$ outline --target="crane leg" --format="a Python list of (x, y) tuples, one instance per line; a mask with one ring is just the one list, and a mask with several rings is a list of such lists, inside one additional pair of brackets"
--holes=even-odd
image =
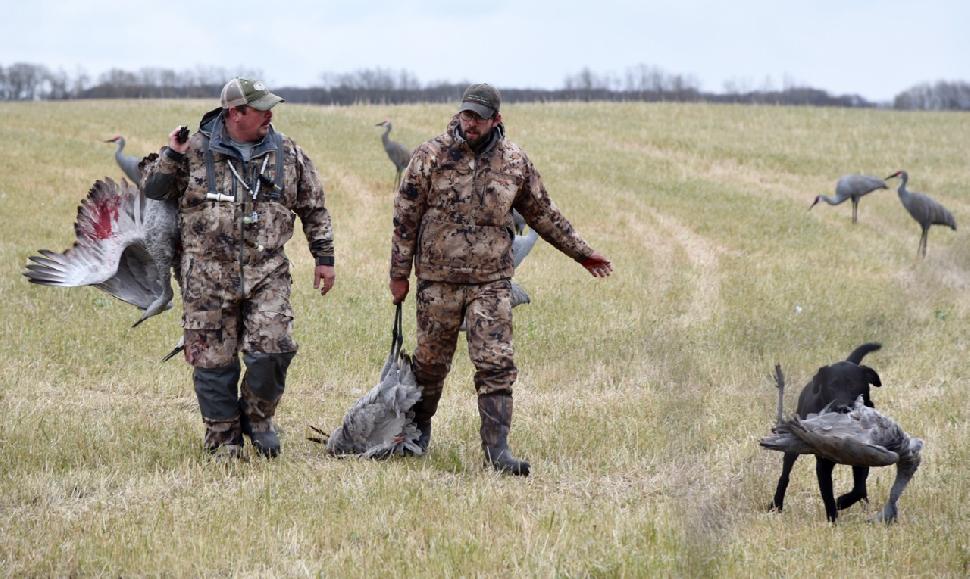
[(926, 248), (928, 236), (928, 228), (924, 228), (921, 236), (920, 243), (918, 250), (918, 255), (925, 258), (926, 254)]
[(857, 223), (857, 215), (858, 199), (854, 198), (852, 200), (852, 223), (855, 224)]

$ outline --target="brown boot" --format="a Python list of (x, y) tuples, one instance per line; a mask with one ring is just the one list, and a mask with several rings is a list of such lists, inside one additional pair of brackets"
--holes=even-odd
[(513, 410), (513, 399), (511, 393), (506, 391), (501, 391), (478, 396), (478, 405), (482, 423), (480, 431), (485, 465), (503, 473), (521, 476), (528, 476), (530, 471), (530, 463), (515, 458), (508, 447), (507, 442)]

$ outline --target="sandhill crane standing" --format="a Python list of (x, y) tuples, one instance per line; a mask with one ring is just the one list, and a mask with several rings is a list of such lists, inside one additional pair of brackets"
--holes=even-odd
[[(148, 199), (140, 189), (123, 179), (119, 184), (107, 178), (95, 183), (79, 207), (75, 227), (75, 241), (73, 247), (60, 254), (47, 250), (39, 250), (40, 255), (31, 256), (23, 274), (33, 283), (52, 286), (71, 287), (92, 285), (144, 311), (135, 325), (171, 307), (173, 292), (171, 280), (179, 239), (177, 209), (174, 203)], [(150, 155), (141, 162), (146, 163), (154, 160), (156, 156)]]
[(383, 146), (389, 158), (395, 166), (396, 170), (396, 179), (395, 184), (399, 183), (404, 169), (407, 167), (411, 157), (411, 151), (399, 143), (389, 140), (389, 134), (392, 129), (392, 123), (388, 120), (383, 121), (374, 126), (384, 126), (385, 130), (381, 136)]
[[(840, 464), (869, 467), (897, 465), (897, 474), (890, 491), (890, 495), (883, 509), (873, 519), (892, 524), (898, 517), (897, 501), (914, 475), (921, 461), (922, 440), (908, 435), (892, 419), (865, 405), (860, 396), (849, 409), (836, 409), (830, 404), (817, 414), (811, 414), (804, 418), (795, 417), (785, 422), (780, 420), (770, 436), (761, 439), (760, 445), (766, 449), (799, 454), (814, 454)], [(782, 397), (783, 388), (779, 388), (779, 397)]]
[(944, 225), (956, 230), (957, 226), (952, 213), (936, 201), (921, 193), (911, 192), (907, 189), (908, 175), (906, 171), (900, 170), (887, 177), (887, 180), (898, 176), (901, 180), (898, 190), (898, 194), (900, 201), (913, 218), (918, 222), (921, 227), (922, 231), (917, 254), (925, 258), (928, 232), (931, 225)]
[(888, 189), (884, 180), (874, 177), (856, 174), (850, 174), (841, 177), (837, 182), (834, 197), (823, 195), (816, 196), (809, 210), (821, 201), (823, 201), (830, 205), (838, 205), (850, 198), (852, 203), (852, 223), (857, 223), (857, 207), (861, 197), (879, 189)]
[(126, 143), (123, 135), (117, 135), (112, 138), (105, 141), (107, 143), (116, 143), (117, 147), (114, 155), (117, 163), (121, 168), (125, 174), (136, 186), (140, 186), (141, 176), (141, 172), (138, 167), (142, 159), (123, 153)]

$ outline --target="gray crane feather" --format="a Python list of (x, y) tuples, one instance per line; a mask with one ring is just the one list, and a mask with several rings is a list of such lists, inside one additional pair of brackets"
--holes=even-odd
[(413, 405), (421, 398), (421, 391), (416, 381), (410, 356), (393, 348), (381, 372), (379, 382), (349, 409), (344, 417), (342, 425), (331, 434), (326, 442), (328, 453), (335, 455), (359, 455), (366, 458), (379, 458), (408, 452), (419, 456), (423, 453), (417, 442), (420, 434), (414, 422)]
[[(118, 135), (106, 142), (116, 142), (115, 160), (132, 183), (128, 184), (123, 178), (119, 185), (108, 179), (96, 182), (79, 207), (75, 228), (76, 241), (72, 247), (61, 254), (41, 249), (38, 255), (30, 256), (24, 274), (32, 283), (65, 287), (91, 285), (143, 310), (143, 315), (134, 323), (135, 327), (150, 317), (169, 309), (174, 295), (171, 280), (174, 268), (176, 280), (180, 282), (177, 264), (180, 244), (177, 205), (174, 201), (158, 201), (146, 198), (139, 189), (143, 173), (148, 165), (157, 161), (158, 155), (153, 153), (141, 159), (123, 154), (125, 139)], [(168, 360), (183, 349), (183, 337), (178, 344), (162, 361)]]
[[(120, 184), (107, 178), (95, 183), (79, 207), (75, 227), (75, 241), (73, 246), (61, 254), (41, 249), (38, 255), (30, 256), (24, 274), (30, 282), (42, 285), (68, 287), (91, 285), (143, 310), (143, 315), (135, 324), (170, 308), (173, 295), (171, 280), (172, 265), (177, 251), (178, 235), (177, 211), (173, 203), (150, 200), (135, 186), (122, 179)], [(144, 162), (152, 162), (155, 157), (149, 156)]]

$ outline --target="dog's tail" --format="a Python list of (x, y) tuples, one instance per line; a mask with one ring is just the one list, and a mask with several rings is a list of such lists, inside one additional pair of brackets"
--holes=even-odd
[(862, 359), (869, 353), (881, 349), (881, 343), (865, 343), (854, 350), (850, 353), (846, 360), (857, 365), (861, 363)]

